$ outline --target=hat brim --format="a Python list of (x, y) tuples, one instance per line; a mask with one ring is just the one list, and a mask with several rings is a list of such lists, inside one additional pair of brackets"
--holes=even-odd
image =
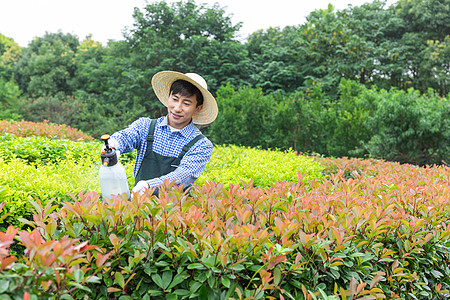
[(204, 125), (212, 123), (216, 119), (218, 112), (217, 104), (215, 99), (210, 92), (194, 80), (185, 74), (173, 71), (161, 71), (154, 75), (151, 82), (154, 91), (157, 97), (163, 105), (167, 107), (168, 103), (168, 100), (171, 84), (177, 80), (184, 80), (191, 83), (199, 89), (203, 96), (204, 100), (202, 109), (198, 112), (193, 115), (193, 121), (195, 124)]

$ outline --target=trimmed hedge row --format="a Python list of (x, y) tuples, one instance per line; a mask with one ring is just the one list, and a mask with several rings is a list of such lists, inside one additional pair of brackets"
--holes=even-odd
[[(6, 223), (21, 227), (21, 223), (17, 221), (17, 217), (25, 217), (30, 219), (32, 206), (28, 202), (38, 199), (45, 205), (49, 202), (58, 203), (70, 199), (68, 193), (76, 194), (80, 191), (93, 191), (100, 192), (98, 173), (100, 162), (99, 154), (102, 142), (79, 142), (67, 140), (57, 140), (41, 137), (17, 137), (9, 134), (0, 137), (0, 167), (3, 171), (0, 175), (0, 199), (6, 203), (6, 210), (12, 213), (0, 227), (6, 230)], [(267, 188), (273, 182), (284, 180), (297, 181), (297, 172), (308, 173), (306, 179), (317, 178), (322, 178), (322, 166), (311, 158), (296, 155), (293, 151), (284, 152), (256, 150), (240, 147), (229, 147), (217, 146), (214, 151), (212, 158), (196, 184), (200, 186), (207, 181), (212, 181), (238, 184), (242, 181), (247, 182), (252, 179), (254, 184)], [(136, 152), (121, 155), (120, 160), (124, 164), (128, 177), (129, 187), (134, 185), (133, 169)], [(273, 172), (263, 172), (268, 168), (272, 168)]]
[[(118, 198), (105, 203), (100, 201), (97, 193), (80, 193), (60, 208), (35, 204), (35, 221), (20, 220), (37, 229), (40, 236), (36, 248), (47, 244), (48, 254), (40, 251), (40, 258), (27, 256), (30, 261), (49, 261), (56, 241), (67, 235), (96, 246), (90, 249), (91, 254), (78, 261), (80, 266), (67, 270), (62, 276), (84, 287), (65, 291), (67, 299), (83, 299), (86, 295), (92, 299), (264, 299), (439, 299), (448, 296), (450, 285), (449, 251), (450, 244), (448, 167), (421, 167), (371, 160), (322, 160), (329, 170), (334, 170), (327, 179), (304, 181), (301, 172), (297, 182), (281, 181), (263, 189), (249, 184), (242, 186), (208, 182), (187, 195), (167, 182), (158, 199), (149, 192), (141, 196), (134, 194), (130, 202)], [(49, 271), (54, 265), (40, 264), (34, 278), (46, 274), (47, 281), (34, 290), (36, 296), (57, 288), (60, 281)], [(11, 271), (2, 271), (0, 275), (0, 286), (8, 281), (20, 280), (26, 275), (20, 274), (17, 280), (10, 277)], [(2, 294), (25, 293), (24, 289), (10, 283), (15, 288)], [(95, 278), (93, 283), (86, 279)]]
[(23, 120), (19, 122), (14, 121), (0, 120), (0, 134), (8, 133), (13, 134), (17, 136), (27, 137), (34, 136), (46, 137), (54, 139), (67, 139), (79, 141), (92, 141), (94, 138), (76, 129), (71, 127), (64, 124), (51, 124), (47, 119), (42, 122), (37, 122), (25, 121)]

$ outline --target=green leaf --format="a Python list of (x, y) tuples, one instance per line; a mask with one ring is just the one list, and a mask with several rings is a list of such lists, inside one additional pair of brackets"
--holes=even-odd
[(12, 298), (7, 294), (0, 294), (0, 299), (5, 300), (12, 300)]
[(231, 283), (229, 278), (224, 276), (222, 277), (221, 278), (221, 283), (227, 288), (231, 287), (230, 286), (230, 282)]
[(72, 282), (68, 283), (68, 285), (76, 287), (79, 289), (89, 292), (91, 292), (91, 290), (87, 287), (75, 282)]
[(123, 277), (122, 273), (118, 272), (115, 273), (115, 278), (120, 287), (123, 289), (125, 285), (124, 277)]
[(433, 276), (437, 278), (440, 278), (444, 276), (442, 273), (436, 270), (432, 270), (430, 271)]
[(172, 280), (172, 272), (170, 271), (165, 271), (162, 276), (162, 284), (163, 284), (162, 288), (165, 290), (167, 289), (170, 284)]
[(207, 281), (209, 286), (211, 289), (215, 288), (216, 282), (216, 277), (211, 275), (209, 276)]
[(5, 280), (0, 280), (0, 294), (8, 290), (10, 283), (9, 281)]
[(156, 290), (148, 290), (148, 292), (146, 292), (152, 296), (158, 296), (162, 294), (162, 291)]
[(204, 258), (202, 258), (202, 262), (209, 267), (213, 267), (215, 263), (215, 256), (211, 255), (208, 256)]
[(273, 273), (274, 279), (273, 283), (277, 286), (279, 283), (280, 282), (282, 273), (281, 274), (281, 269), (277, 266), (274, 271)]
[(202, 285), (202, 283), (196, 282), (195, 282), (191, 285), (190, 290), (190, 292), (193, 293), (197, 292), (197, 291)]
[(95, 276), (90, 276), (86, 281), (86, 283), (100, 283), (101, 281), (99, 277)]
[(174, 287), (178, 284), (182, 282), (186, 277), (188, 275), (178, 274), (174, 277), (174, 279), (173, 280), (168, 287), (168, 289), (170, 289)]
[(163, 289), (164, 289), (164, 284), (162, 279), (160, 275), (158, 274), (152, 274), (151, 276), (154, 283), (159, 287)]
[(191, 292), (187, 290), (183, 289), (178, 289), (173, 292), (173, 293), (180, 296), (184, 296), (190, 294)]
[(292, 294), (287, 291), (286, 290), (283, 294), (283, 295), (288, 297), (293, 300), (295, 300), (295, 299), (292, 295)]
[(37, 227), (35, 226), (37, 225), (33, 222), (29, 220), (22, 218), (18, 218), (17, 220), (22, 223), (29, 225), (33, 228)]
[(240, 271), (246, 268), (243, 266), (245, 265), (239, 264), (237, 265), (236, 265), (230, 268), (235, 271)]
[(208, 279), (209, 275), (208, 276), (207, 272), (198, 272), (196, 278), (195, 276), (195, 280), (199, 281), (199, 282), (203, 283)]
[(193, 264), (189, 264), (187, 268), (190, 269), (197, 269), (202, 270), (206, 268), (200, 263), (191, 263)]
[(98, 225), (101, 221), (99, 217), (95, 215), (86, 215), (85, 218), (89, 221), (96, 225)]
[(74, 277), (77, 283), (81, 283), (83, 281), (84, 277), (84, 273), (81, 269), (77, 269), (74, 273)]
[(204, 284), (200, 289), (198, 296), (198, 299), (201, 300), (208, 300), (213, 298), (208, 297), (208, 290)]
[(164, 267), (168, 266), (171, 264), (166, 261), (159, 261), (155, 263), (155, 266)]
[(167, 294), (165, 299), (170, 300), (177, 300), (177, 298), (178, 298), (176, 294)]

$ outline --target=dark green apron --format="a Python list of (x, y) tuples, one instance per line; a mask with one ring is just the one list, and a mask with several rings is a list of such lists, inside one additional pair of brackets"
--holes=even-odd
[[(204, 137), (201, 133), (188, 143), (184, 145), (181, 152), (178, 157), (170, 157), (161, 155), (157, 153), (152, 150), (154, 138), (154, 133), (157, 119), (152, 119), (149, 129), (147, 137), (147, 149), (140, 167), (137, 173), (135, 180), (135, 184), (141, 180), (149, 180), (155, 178), (160, 177), (169, 173), (175, 170), (179, 165), (183, 157), (188, 150), (199, 140)], [(185, 189), (189, 188), (185, 185)]]

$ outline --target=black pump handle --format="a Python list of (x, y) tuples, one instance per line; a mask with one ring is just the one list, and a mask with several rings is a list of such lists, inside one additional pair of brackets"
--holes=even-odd
[(104, 140), (106, 149), (109, 150), (110, 148), (108, 142), (109, 137), (110, 139), (110, 135), (106, 134), (105, 134), (101, 136), (101, 139)]

